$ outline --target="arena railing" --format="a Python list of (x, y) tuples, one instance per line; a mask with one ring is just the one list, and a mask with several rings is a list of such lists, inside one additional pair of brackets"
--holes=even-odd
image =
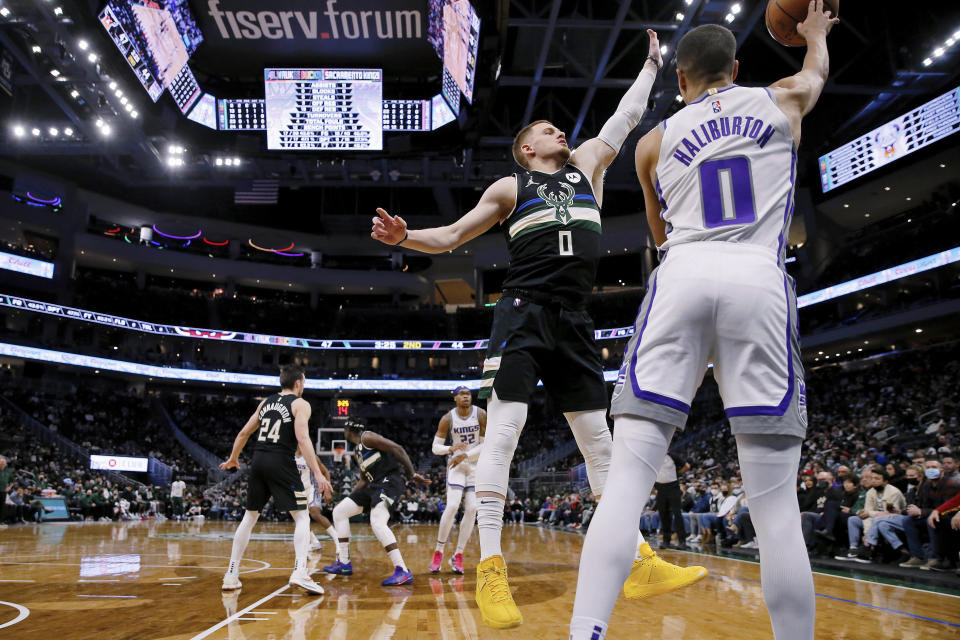
[[(323, 339), (270, 335), (236, 331), (161, 324), (43, 302), (21, 297), (0, 294), (0, 306), (100, 324), (116, 328), (173, 337), (202, 339), (305, 349), (336, 350), (360, 350), (471, 351), (486, 350), (489, 339), (483, 338), (464, 340), (430, 339), (395, 339), (379, 340)], [(960, 246), (799, 296), (797, 300), (798, 308), (803, 308), (960, 261)], [(634, 326), (595, 330), (596, 340), (628, 338), (634, 334)]]
[(193, 440), (179, 428), (159, 399), (154, 398), (152, 403), (155, 411), (165, 420), (175, 438), (188, 453), (193, 458), (208, 469), (208, 478), (212, 470), (217, 480), (223, 479), (227, 474), (219, 469), (220, 458)]

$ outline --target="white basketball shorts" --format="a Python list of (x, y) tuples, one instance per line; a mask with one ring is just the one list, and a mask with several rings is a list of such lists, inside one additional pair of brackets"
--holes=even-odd
[(718, 241), (687, 243), (671, 247), (660, 266), (653, 273), (636, 321), (634, 335), (628, 343), (611, 402), (611, 416), (631, 415), (671, 424), (682, 430), (686, 422), (692, 400), (711, 361), (733, 434), (780, 434), (804, 437), (806, 430), (806, 392), (797, 334), (796, 296), (792, 279), (781, 269), (773, 252), (759, 246)]
[(476, 463), (462, 462), (452, 469), (447, 469), (447, 483), (449, 487), (465, 489), (475, 489), (476, 482), (475, 477)]

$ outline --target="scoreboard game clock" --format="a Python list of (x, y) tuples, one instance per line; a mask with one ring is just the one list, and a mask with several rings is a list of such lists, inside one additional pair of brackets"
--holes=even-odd
[(333, 398), (332, 403), (331, 412), (334, 417), (343, 418), (348, 418), (351, 414), (351, 400), (347, 398)]

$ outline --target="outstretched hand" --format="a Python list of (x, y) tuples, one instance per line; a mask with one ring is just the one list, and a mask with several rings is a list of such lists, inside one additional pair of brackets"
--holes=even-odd
[(423, 476), (419, 473), (415, 473), (412, 478), (413, 481), (418, 484), (424, 486), (429, 486), (432, 482), (431, 480)]
[(228, 470), (232, 468), (239, 468), (239, 460), (231, 458), (220, 464), (219, 467), (222, 470)]
[(399, 216), (392, 216), (385, 210), (381, 208), (376, 208), (379, 217), (372, 218), (372, 226), (371, 237), (376, 240), (388, 245), (396, 245), (403, 241), (407, 233), (407, 223)]
[(804, 21), (798, 24), (796, 28), (798, 33), (806, 39), (821, 32), (826, 36), (834, 25), (839, 23), (839, 18), (833, 16), (831, 11), (824, 11), (823, 4), (823, 0), (811, 0), (809, 4), (807, 15)]
[(649, 38), (649, 56), (652, 56), (657, 62), (658, 67), (662, 68), (664, 64), (661, 51), (657, 33), (651, 29), (647, 29), (647, 34)]
[(466, 452), (460, 452), (453, 456), (452, 456), (448, 464), (448, 469), (453, 469), (462, 462), (468, 457)]

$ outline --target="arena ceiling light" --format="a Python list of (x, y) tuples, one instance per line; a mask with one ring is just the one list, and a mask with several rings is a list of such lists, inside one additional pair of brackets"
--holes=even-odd
[(5, 18), (9, 17), (11, 13), (9, 9), (5, 6), (1, 7), (0, 8), (0, 16), (4, 17)]
[(19, 124), (15, 124), (12, 128), (13, 133), (15, 137), (19, 138), (23, 138), (26, 134), (26, 130), (23, 126)]

